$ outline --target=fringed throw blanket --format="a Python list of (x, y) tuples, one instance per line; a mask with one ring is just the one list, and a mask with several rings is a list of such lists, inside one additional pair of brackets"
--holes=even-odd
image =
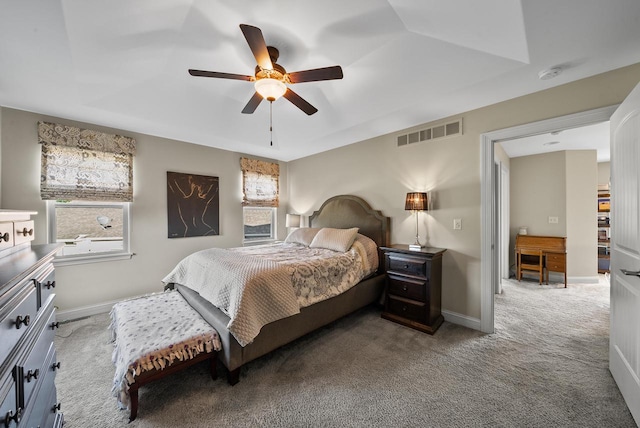
[(218, 334), (182, 297), (178, 292), (166, 292), (133, 299), (117, 303), (111, 311), (111, 323), (110, 327), (114, 348), (112, 360), (116, 367), (112, 390), (112, 394), (116, 397), (121, 408), (125, 409), (129, 407), (129, 387), (140, 373), (154, 369), (161, 370), (175, 362), (189, 360), (201, 353), (221, 350), (221, 344)]
[(300, 311), (292, 283), (293, 267), (280, 264), (270, 260), (249, 256), (241, 257), (236, 253), (225, 249), (213, 248), (195, 253), (182, 260), (162, 281), (166, 284), (175, 283), (189, 287), (223, 311), (231, 318), (227, 327), (242, 347), (248, 344), (256, 337), (262, 327), (271, 322), (299, 313)]

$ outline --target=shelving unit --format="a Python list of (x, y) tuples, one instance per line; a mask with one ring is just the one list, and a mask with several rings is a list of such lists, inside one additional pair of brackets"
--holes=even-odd
[(608, 189), (606, 192), (602, 191), (598, 192), (598, 215), (597, 219), (598, 223), (598, 273), (608, 273), (610, 268), (610, 195)]

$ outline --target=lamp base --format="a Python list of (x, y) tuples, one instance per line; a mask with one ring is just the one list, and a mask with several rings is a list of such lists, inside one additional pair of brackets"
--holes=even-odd
[(410, 244), (409, 246), (409, 250), (414, 251), (421, 251), (422, 247), (423, 248), (425, 247), (419, 244)]

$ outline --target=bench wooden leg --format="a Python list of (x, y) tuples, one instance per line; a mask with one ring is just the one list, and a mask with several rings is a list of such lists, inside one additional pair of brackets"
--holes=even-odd
[(228, 383), (233, 386), (239, 382), (241, 367), (239, 367), (234, 370), (228, 372)]
[(137, 415), (139, 401), (138, 398), (138, 388), (137, 386), (135, 387), (132, 385), (129, 390), (130, 400), (130, 412), (129, 423), (136, 419)]

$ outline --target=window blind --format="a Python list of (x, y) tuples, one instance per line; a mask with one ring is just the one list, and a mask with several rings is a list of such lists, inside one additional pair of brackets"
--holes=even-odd
[(133, 157), (135, 153), (135, 142), (132, 138), (69, 126), (38, 121), (38, 140), (42, 145), (41, 168), (41, 196), (43, 200), (81, 200), (131, 202), (133, 198)]
[(257, 207), (278, 207), (279, 203), (279, 164), (257, 160), (255, 159), (241, 158), (240, 161), (243, 179), (243, 205)]

